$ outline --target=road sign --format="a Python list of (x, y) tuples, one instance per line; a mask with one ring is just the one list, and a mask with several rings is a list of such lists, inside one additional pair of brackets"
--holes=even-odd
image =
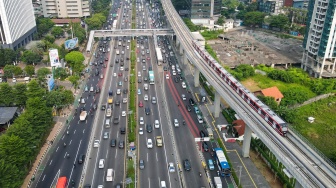
[(132, 183), (132, 179), (130, 178), (126, 178), (125, 181), (126, 184), (128, 184)]
[(205, 137), (201, 138), (195, 138), (195, 142), (208, 141), (210, 141), (210, 137)]

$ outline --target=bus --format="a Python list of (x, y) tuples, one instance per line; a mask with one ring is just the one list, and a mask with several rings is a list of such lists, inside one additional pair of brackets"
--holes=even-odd
[(161, 51), (161, 49), (160, 48), (156, 48), (157, 62), (158, 65), (161, 65), (163, 61), (163, 57)]
[(114, 170), (113, 169), (109, 169), (107, 170), (106, 181), (110, 181), (109, 182), (114, 180)]
[(66, 188), (67, 180), (68, 179), (64, 176), (62, 177), (60, 177), (57, 182), (56, 187), (57, 188)]
[(152, 86), (155, 82), (154, 77), (154, 72), (153, 71), (149, 71), (149, 82)]
[(230, 167), (226, 158), (222, 149), (220, 148), (216, 148), (214, 149), (215, 153), (216, 163), (220, 172), (220, 175), (224, 177), (225, 176), (230, 176)]

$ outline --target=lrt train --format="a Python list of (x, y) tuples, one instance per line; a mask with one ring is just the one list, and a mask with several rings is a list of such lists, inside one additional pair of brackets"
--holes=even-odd
[(276, 114), (266, 105), (262, 102), (252, 93), (248, 90), (239, 82), (227, 71), (213, 58), (209, 54), (204, 48), (202, 48), (198, 41), (194, 40), (192, 43), (193, 47), (196, 51), (201, 57), (208, 65), (212, 69), (216, 72), (219, 77), (229, 86), (261, 117), (275, 130), (282, 136), (286, 136), (288, 129), (287, 123)]

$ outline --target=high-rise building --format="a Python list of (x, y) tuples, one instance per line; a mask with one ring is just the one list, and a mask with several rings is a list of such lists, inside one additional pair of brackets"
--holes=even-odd
[(193, 22), (197, 24), (200, 23), (206, 23), (210, 22), (207, 20), (213, 19), (214, 16), (219, 16), (221, 12), (221, 8), (222, 2), (221, 0), (190, 0), (191, 2), (191, 6), (190, 17)]
[(3, 48), (7, 48), (16, 49), (21, 47), (25, 45), (33, 39), (33, 35), (36, 31), (36, 24), (35, 19), (32, 2), (31, 0), (0, 0), (0, 43)]
[(284, 4), (284, 0), (258, 0), (258, 10), (265, 13), (273, 15), (277, 15), (282, 12), (281, 11), (281, 10)]
[(336, 14), (335, 10), (336, 6), (336, 0), (310, 0), (308, 7), (308, 15), (306, 27), (307, 27), (303, 43), (304, 50), (301, 67), (315, 77), (319, 78), (326, 77), (336, 77), (335, 69), (336, 57), (335, 35), (336, 31)]
[(90, 5), (89, 0), (42, 0), (43, 15), (44, 17), (71, 18), (79, 18), (87, 16), (90, 16)]

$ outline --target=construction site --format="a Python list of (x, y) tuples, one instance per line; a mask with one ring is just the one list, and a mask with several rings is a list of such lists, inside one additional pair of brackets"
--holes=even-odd
[(302, 44), (302, 40), (287, 38), (288, 39), (277, 38), (275, 34), (268, 33), (261, 31), (251, 30), (247, 30), (243, 29), (230, 32), (220, 35), (218, 39), (214, 40), (208, 41), (207, 42), (213, 49), (216, 53), (222, 64), (222, 66), (226, 66), (233, 68), (241, 64), (248, 64), (254, 66), (260, 64), (264, 64), (268, 66), (282, 68), (286, 68), (290, 66), (300, 65), (303, 52)]

